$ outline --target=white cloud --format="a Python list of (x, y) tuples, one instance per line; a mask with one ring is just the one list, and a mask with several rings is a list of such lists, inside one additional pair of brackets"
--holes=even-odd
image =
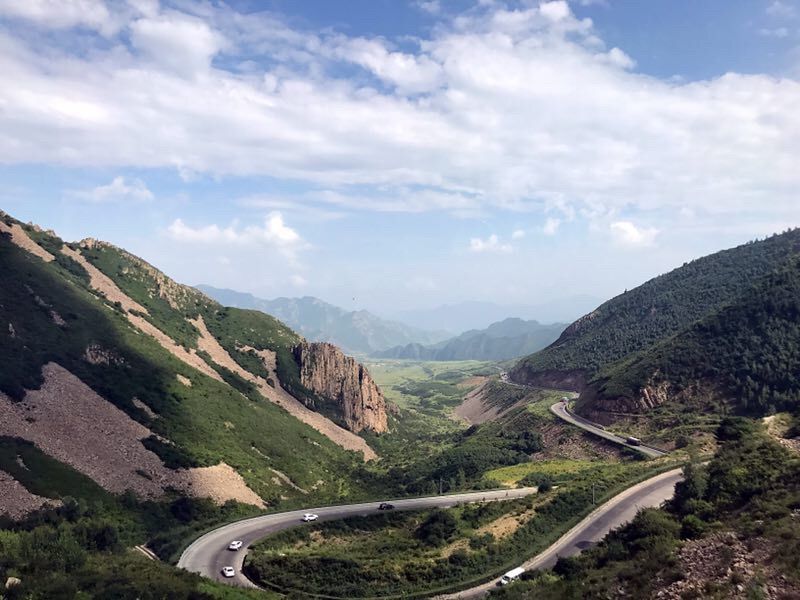
[(334, 50), (334, 55), (345, 60), (350, 61), (363, 67), (385, 82), (395, 86), (400, 92), (411, 93), (427, 92), (436, 88), (440, 83), (442, 72), (440, 65), (426, 56), (418, 57), (410, 54), (388, 50), (383, 41), (360, 38), (351, 39), (341, 38), (338, 45)]
[(303, 287), (307, 285), (308, 281), (302, 276), (298, 274), (293, 274), (290, 278), (291, 284), (296, 287)]
[[(631, 71), (634, 57), (603, 45), (590, 21), (577, 18), (563, 1), (516, 9), (489, 2), (432, 29), (433, 34), (400, 51), (388, 40), (295, 30), (264, 13), (239, 14), (223, 3), (178, 4), (194, 14), (144, 5), (118, 14), (116, 2), (110, 20), (123, 22), (122, 32), (98, 47), (80, 26), (63, 33), (73, 44), (55, 36), (32, 39), (13, 26), (0, 31), (0, 72), (15, 85), (0, 86), (0, 163), (148, 169), (174, 168), (186, 176), (261, 176), (301, 182), (308, 189), (323, 189), (315, 200), (359, 210), (442, 211), (469, 216), (493, 208), (567, 215), (633, 214), (637, 208), (674, 214), (685, 205), (704, 215), (737, 217), (745, 209), (775, 214), (795, 209), (800, 181), (797, 158), (800, 153), (800, 84), (795, 79), (730, 73), (718, 78), (694, 82), (666, 81)], [(1, 3), (7, 21), (18, 4)]]
[(778, 28), (762, 28), (758, 30), (759, 35), (767, 37), (772, 37), (781, 39), (786, 37), (790, 34), (788, 28), (784, 27), (780, 27)]
[(193, 243), (210, 244), (251, 245), (265, 245), (274, 247), (288, 256), (294, 256), (297, 251), (306, 245), (296, 231), (285, 224), (281, 213), (276, 211), (269, 214), (265, 219), (263, 226), (252, 225), (240, 228), (237, 223), (224, 228), (214, 224), (197, 227), (192, 227), (179, 218), (174, 220), (167, 229), (168, 236), (177, 241)]
[(220, 33), (211, 29), (208, 24), (199, 19), (182, 16), (168, 15), (151, 18), (142, 18), (135, 21), (130, 25), (132, 43), (141, 53), (158, 64), (180, 74), (191, 75), (204, 71), (209, 67), (211, 60), (225, 45), (225, 39)]
[(571, 11), (568, 4), (565, 0), (554, 0), (552, 1), (540, 3), (539, 9), (542, 15), (553, 21), (561, 21), (566, 19), (571, 16)]
[(118, 29), (118, 25), (113, 18), (103, 0), (0, 0), (0, 17), (24, 20), (49, 29), (65, 29), (75, 27), (84, 27), (99, 31), (105, 35), (111, 35)]
[(78, 190), (69, 192), (70, 196), (98, 203), (107, 202), (146, 202), (154, 199), (154, 195), (142, 180), (137, 178), (127, 179), (122, 176), (116, 176), (109, 184), (98, 186), (89, 190)]
[(501, 243), (497, 235), (493, 234), (484, 240), (480, 238), (470, 238), (470, 251), (478, 253), (511, 253), (513, 249), (510, 244)]
[(561, 220), (557, 218), (548, 218), (543, 226), (542, 230), (545, 235), (552, 236), (556, 234), (561, 224)]
[(605, 53), (598, 54), (598, 58), (606, 61), (611, 64), (626, 70), (634, 68), (636, 64), (636, 62), (624, 52), (618, 48), (615, 47)]
[(514, 230), (511, 236), (512, 240), (515, 240), (524, 238), (526, 234), (524, 230), (518, 229)]
[(441, 13), (441, 5), (439, 0), (418, 0), (415, 4), (419, 9), (430, 14), (435, 15)]
[(786, 2), (779, 0), (775, 0), (770, 3), (766, 10), (767, 14), (774, 17), (790, 18), (796, 16), (796, 9), (791, 5)]
[(610, 228), (612, 235), (617, 243), (624, 246), (635, 247), (639, 247), (652, 246), (660, 230), (652, 227), (638, 227), (629, 221), (618, 221), (611, 223)]

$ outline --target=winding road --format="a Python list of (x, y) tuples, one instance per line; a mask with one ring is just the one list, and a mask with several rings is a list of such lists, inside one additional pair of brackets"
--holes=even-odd
[[(310, 512), (319, 515), (320, 521), (377, 513), (378, 502), (313, 508), (265, 515), (228, 524), (205, 534), (192, 543), (182, 554), (177, 567), (201, 574), (208, 578), (234, 585), (253, 588), (257, 587), (241, 573), (243, 563), (248, 547), (260, 539), (282, 530), (303, 525), (301, 519), (304, 513)], [(486, 491), (419, 498), (391, 500), (396, 510), (418, 510), (438, 507), (443, 508), (465, 503), (503, 500), (523, 497), (537, 492), (535, 487), (514, 489)], [(228, 551), (227, 546), (233, 540), (243, 541), (243, 546), (238, 552)], [(221, 571), (224, 566), (232, 566), (237, 573), (231, 578), (222, 577)]]
[[(521, 566), (527, 570), (532, 570), (552, 567), (560, 557), (572, 556), (602, 540), (609, 532), (632, 520), (640, 509), (650, 507), (657, 507), (674, 495), (674, 487), (682, 478), (682, 469), (674, 469), (651, 478), (632, 487), (612, 498), (591, 513), (556, 542), (540, 554), (524, 562)], [(435, 600), (467, 600), (481, 597), (497, 586), (498, 578), (483, 584), (454, 594), (437, 596)]]
[(610, 441), (640, 452), (651, 458), (656, 458), (665, 456), (668, 452), (644, 444), (636, 445), (630, 444), (625, 437), (618, 436), (600, 427), (585, 419), (574, 414), (568, 410), (566, 403), (561, 402), (552, 405), (550, 409), (556, 416), (565, 421), (595, 435)]
[[(211, 531), (200, 537), (185, 550), (178, 563), (178, 567), (227, 584), (253, 588), (258, 587), (241, 573), (242, 567), (249, 547), (260, 539), (285, 529), (302, 525), (301, 519), (304, 513), (310, 512), (318, 515), (321, 521), (377, 513), (378, 501), (347, 505), (322, 507), (265, 515), (232, 523)], [(675, 484), (682, 479), (682, 469), (674, 469), (633, 486), (601, 505), (546, 550), (521, 565), (527, 570), (552, 567), (560, 556), (571, 556), (597, 543), (609, 532), (630, 521), (641, 508), (658, 506), (673, 496)], [(450, 507), (458, 504), (519, 498), (535, 493), (537, 488), (520, 488), (397, 500), (391, 501), (396, 510), (418, 510), (439, 507)], [(653, 458), (664, 456), (667, 452), (644, 445), (632, 445), (624, 438), (609, 432), (570, 412), (563, 401), (551, 406), (551, 411), (562, 420), (603, 438), (641, 452)], [(496, 586), (497, 578), (485, 583), (454, 594), (438, 596), (438, 600), (467, 600), (483, 596)], [(239, 551), (228, 551), (228, 543), (238, 539), (244, 543)], [(235, 568), (235, 577), (225, 578), (221, 572), (226, 565)]]

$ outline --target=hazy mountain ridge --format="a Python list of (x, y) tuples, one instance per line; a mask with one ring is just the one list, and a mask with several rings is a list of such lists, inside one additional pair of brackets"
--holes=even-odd
[(309, 340), (333, 343), (352, 352), (371, 353), (403, 344), (414, 343), (435, 343), (447, 337), (447, 332), (427, 331), (408, 326), (402, 323), (381, 318), (365, 310), (349, 311), (310, 296), (295, 298), (282, 297), (271, 300), (259, 298), (251, 294), (201, 284), (195, 287), (225, 305), (262, 311), (282, 320)]
[(544, 348), (556, 340), (567, 325), (560, 323), (545, 325), (533, 320), (529, 321), (517, 318), (508, 318), (493, 324), (483, 330), (469, 330), (460, 335), (433, 345), (412, 344), (396, 347), (383, 352), (375, 353), (375, 357), (386, 358), (442, 361), (455, 360), (506, 360), (519, 357)]
[(454, 332), (464, 332), (475, 329), (484, 329), (511, 316), (527, 320), (536, 320), (542, 323), (568, 323), (596, 307), (603, 300), (589, 295), (577, 295), (536, 304), (521, 304), (503, 305), (491, 302), (471, 301), (443, 305), (426, 309), (414, 309), (399, 311), (391, 316), (413, 326), (431, 330), (445, 329)]

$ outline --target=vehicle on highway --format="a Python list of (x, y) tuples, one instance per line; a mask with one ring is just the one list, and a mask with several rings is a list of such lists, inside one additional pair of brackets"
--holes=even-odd
[(238, 540), (234, 540), (236, 541), (232, 541), (228, 546), (228, 549), (232, 551), (237, 551), (242, 548), (243, 544), (243, 542)]
[(626, 438), (626, 442), (630, 445), (637, 446), (641, 445), (641, 440), (635, 437), (631, 436), (630, 436)]
[(381, 503), (378, 507), (378, 510), (391, 510), (395, 508), (393, 504), (384, 502), (385, 503)]
[(498, 585), (507, 585), (513, 581), (519, 578), (525, 571), (525, 569), (521, 567), (517, 567), (507, 572), (502, 576), (498, 582)]
[(229, 566), (224, 566), (221, 571), (223, 576), (229, 578), (231, 578), (235, 576), (235, 571), (233, 567)]
[(318, 515), (311, 513), (305, 513), (302, 518), (302, 521), (307, 522), (315, 521), (319, 518)]

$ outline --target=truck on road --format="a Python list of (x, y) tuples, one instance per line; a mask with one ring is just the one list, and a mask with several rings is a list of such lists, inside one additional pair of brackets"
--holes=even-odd
[(519, 578), (525, 571), (525, 569), (521, 567), (517, 567), (505, 573), (499, 580), (498, 585), (507, 585), (513, 581)]

